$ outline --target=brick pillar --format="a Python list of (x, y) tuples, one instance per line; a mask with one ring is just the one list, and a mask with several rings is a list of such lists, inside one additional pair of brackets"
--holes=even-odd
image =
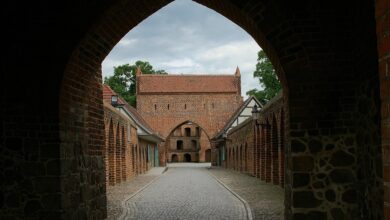
[(239, 171), (242, 172), (243, 170), (243, 152), (242, 143), (239, 148)]
[(127, 179), (127, 157), (126, 157), (128, 153), (126, 150), (126, 135), (125, 130), (123, 125), (122, 127), (122, 132), (121, 147), (122, 145), (121, 153), (122, 151), (121, 157), (122, 177), (122, 181), (126, 181)]
[(279, 183), (279, 163), (278, 136), (278, 132), (277, 130), (278, 128), (276, 119), (274, 118), (272, 122), (271, 133), (271, 138), (270, 142), (271, 150), (271, 175), (272, 183), (276, 185), (280, 184)]
[(110, 185), (115, 185), (115, 140), (114, 135), (113, 126), (112, 122), (110, 122), (109, 129), (108, 152), (108, 181)]
[(390, 219), (390, 0), (376, 0), (376, 19), (377, 41), (379, 64), (381, 102), (382, 102), (381, 110), (382, 122), (381, 126), (382, 134), (383, 167), (384, 195), (384, 211), (385, 219)]
[(122, 146), (121, 148), (120, 128), (119, 129), (120, 125), (118, 123), (117, 128), (115, 142), (115, 155), (116, 153), (115, 160), (116, 168), (115, 175), (116, 183), (120, 183), (121, 181), (121, 157), (122, 159), (121, 154), (122, 154), (121, 150)]
[(252, 152), (253, 162), (252, 160), (253, 167), (253, 171), (252, 171), (253, 176), (257, 177), (258, 161), (258, 151), (257, 140), (258, 132), (256, 126), (257, 125), (253, 125), (253, 135), (252, 140), (253, 138), (252, 150), (253, 148)]
[(255, 163), (255, 176), (258, 178), (260, 178), (260, 159), (261, 161), (260, 154), (260, 131), (258, 127), (256, 125), (255, 129), (255, 133), (256, 135), (254, 141), (254, 147), (256, 150), (255, 159), (254, 157)]
[[(271, 182), (271, 146), (272, 148), (271, 141), (270, 128), (266, 128), (265, 131), (265, 181), (267, 182)], [(269, 124), (268, 122), (267, 124)]]
[(284, 162), (285, 164), (284, 158), (285, 154), (284, 150), (285, 138), (285, 133), (284, 120), (283, 111), (281, 111), (280, 120), (280, 124), (278, 132), (278, 145), (279, 163), (279, 185), (282, 187), (284, 187), (284, 177), (285, 173), (284, 170)]
[(260, 165), (260, 176), (261, 180), (265, 180), (266, 166), (266, 149), (265, 151), (266, 144), (265, 146), (266, 140), (266, 132), (264, 128), (262, 127), (261, 126), (261, 131), (260, 144), (261, 142), (260, 149), (260, 160), (261, 158)]

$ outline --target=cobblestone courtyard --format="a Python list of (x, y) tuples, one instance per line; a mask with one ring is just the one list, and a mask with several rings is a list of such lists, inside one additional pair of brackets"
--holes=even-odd
[[(283, 209), (283, 193), (281, 189), (267, 184), (262, 184), (258, 179), (231, 171), (223, 169), (217, 168), (208, 169), (210, 164), (181, 163), (183, 164), (170, 164), (167, 172), (161, 175), (142, 175), (128, 182), (112, 188), (108, 188), (108, 219), (236, 219), (251, 219), (253, 214), (253, 219), (282, 219)], [(221, 184), (214, 178), (216, 178), (245, 201), (243, 202)], [(249, 204), (251, 210), (248, 214), (244, 203)], [(142, 189), (146, 184), (150, 185)], [(122, 212), (122, 206), (126, 207)]]

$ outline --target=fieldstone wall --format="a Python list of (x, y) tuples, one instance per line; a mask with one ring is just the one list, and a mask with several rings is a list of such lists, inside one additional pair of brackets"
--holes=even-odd
[(380, 84), (381, 106), (381, 132), (383, 163), (384, 198), (384, 211), (385, 219), (390, 219), (390, 125), (389, 121), (390, 115), (390, 77), (389, 78), (390, 72), (390, 2), (385, 0), (377, 0), (375, 13), (376, 19), (377, 43)]

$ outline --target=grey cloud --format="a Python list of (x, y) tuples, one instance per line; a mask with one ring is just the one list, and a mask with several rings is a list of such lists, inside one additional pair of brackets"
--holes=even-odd
[(158, 11), (139, 24), (123, 37), (122, 42), (117, 44), (102, 64), (103, 75), (106, 76), (112, 74), (113, 66), (120, 65), (126, 63), (133, 63), (137, 60), (147, 60), (157, 69), (162, 69), (172, 73), (224, 73), (233, 74), (237, 65), (241, 67), (243, 95), (256, 84), (252, 76), (256, 63), (257, 53), (260, 48), (254, 40), (241, 28), (216, 12), (189, 0), (177, 0)]

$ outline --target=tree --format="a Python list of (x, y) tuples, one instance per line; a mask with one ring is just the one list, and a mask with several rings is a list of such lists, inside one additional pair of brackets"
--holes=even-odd
[(248, 91), (246, 94), (255, 96), (262, 104), (264, 104), (274, 97), (274, 96), (278, 94), (281, 89), (281, 85), (278, 79), (275, 71), (272, 64), (268, 58), (263, 50), (262, 50), (258, 52), (258, 57), (256, 66), (256, 70), (254, 72), (254, 77), (259, 79), (260, 84), (263, 89), (261, 90), (253, 89)]
[(131, 105), (135, 107), (136, 105), (136, 76), (137, 68), (140, 68), (142, 74), (168, 74), (163, 70), (154, 70), (152, 65), (151, 65), (146, 61), (136, 61), (134, 65), (126, 64), (114, 67), (114, 75), (104, 78), (104, 83), (108, 85), (120, 96), (127, 102)]

